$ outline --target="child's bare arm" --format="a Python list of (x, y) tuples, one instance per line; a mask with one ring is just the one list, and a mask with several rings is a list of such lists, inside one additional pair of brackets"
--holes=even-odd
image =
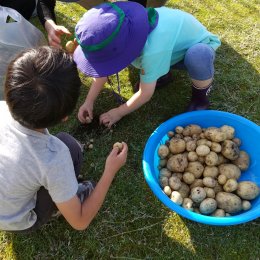
[(154, 92), (156, 84), (156, 82), (152, 82), (154, 83), (140, 83), (139, 91), (134, 94), (126, 103), (116, 108), (112, 109), (105, 113), (100, 116), (100, 123), (105, 125), (110, 128), (112, 125), (118, 121), (124, 116), (132, 112), (137, 109), (150, 100)]
[(107, 80), (107, 77), (104, 77), (100, 78), (93, 78), (93, 80), (92, 84), (85, 101), (81, 106), (78, 113), (78, 119), (83, 123), (88, 123), (86, 119), (88, 116), (92, 121), (93, 117), (93, 106), (96, 99), (100, 92), (103, 88)]
[(56, 204), (61, 213), (72, 227), (78, 230), (82, 230), (86, 229), (98, 212), (102, 205), (109, 188), (115, 175), (121, 167), (125, 164), (127, 156), (128, 148), (126, 144), (127, 143), (123, 143), (123, 148), (120, 154), (117, 147), (113, 149), (109, 156), (107, 158), (104, 172), (102, 176), (90, 196), (81, 204), (79, 199), (76, 194), (73, 198), (66, 202)]

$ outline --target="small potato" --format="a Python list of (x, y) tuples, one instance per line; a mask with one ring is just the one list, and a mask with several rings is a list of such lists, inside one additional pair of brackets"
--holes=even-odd
[(166, 177), (170, 178), (172, 174), (167, 168), (162, 168), (160, 171), (160, 177)]
[(221, 154), (218, 154), (218, 161), (216, 165), (217, 166), (221, 165), (222, 164), (227, 163), (230, 161)]
[(197, 152), (198, 156), (205, 156), (209, 154), (210, 152), (210, 148), (208, 146), (204, 145), (199, 145), (196, 149), (196, 154)]
[(222, 149), (221, 151), (222, 155), (230, 160), (234, 160), (238, 158), (239, 156), (239, 149), (237, 145), (233, 141), (229, 140), (225, 140), (222, 145)]
[(240, 198), (236, 195), (232, 193), (223, 192), (219, 192), (218, 194), (217, 192), (216, 199), (218, 208), (223, 209), (225, 212), (233, 214), (238, 212), (241, 211), (242, 207), (242, 202)]
[(169, 185), (171, 188), (171, 189), (176, 191), (180, 189), (181, 185), (181, 182), (179, 178), (174, 176), (173, 176), (169, 178)]
[(211, 151), (208, 155), (206, 155), (205, 159), (205, 163), (209, 166), (213, 166), (217, 165), (218, 161), (218, 155), (214, 152)]
[(159, 182), (160, 180), (160, 185), (163, 189), (165, 186), (169, 186), (169, 181), (168, 177), (162, 176), (161, 178), (160, 176)]
[(216, 186), (216, 180), (211, 177), (204, 177), (203, 179), (203, 183), (206, 187), (213, 188)]
[(238, 183), (237, 191), (236, 192), (242, 199), (247, 200), (252, 200), (256, 198), (259, 195), (260, 191), (259, 187), (253, 182), (249, 181), (242, 181)]
[(203, 180), (201, 179), (195, 179), (193, 183), (190, 185), (190, 189), (197, 187), (204, 187)]
[(176, 139), (183, 139), (183, 135), (181, 134), (176, 133), (175, 136)]
[(208, 141), (206, 138), (202, 138), (202, 139), (197, 140), (196, 145), (197, 143), (197, 146), (203, 145), (207, 145)]
[(85, 119), (87, 124), (89, 124), (93, 121), (92, 120), (91, 118), (87, 116)]
[(170, 157), (167, 163), (167, 167), (170, 171), (175, 172), (184, 172), (185, 169), (188, 165), (188, 161), (186, 157), (181, 154), (176, 154), (178, 155), (172, 155), (174, 156)]
[(66, 52), (73, 53), (76, 48), (77, 47), (73, 41), (68, 41), (65, 46), (65, 49), (68, 51)]
[(245, 200), (243, 200), (242, 203), (242, 209), (245, 211), (250, 209), (251, 207), (251, 203), (249, 201)]
[(218, 143), (223, 141), (226, 140), (226, 133), (221, 131), (219, 128), (211, 127), (209, 127), (205, 132), (205, 134), (206, 138), (214, 142), (217, 142)]
[(211, 216), (220, 217), (225, 217), (225, 211), (222, 209), (218, 209), (214, 211), (211, 215)]
[(174, 154), (178, 154), (184, 152), (186, 148), (186, 144), (184, 140), (182, 139), (178, 139), (180, 138), (173, 137), (170, 141), (170, 143), (169, 148), (171, 153)]
[(165, 145), (160, 145), (159, 149), (158, 150), (158, 154), (161, 159), (163, 159), (167, 157), (169, 153), (170, 152), (168, 147)]
[(171, 195), (172, 191), (170, 187), (169, 186), (165, 186), (163, 190), (166, 195), (169, 196)]
[(204, 189), (206, 193), (206, 197), (209, 198), (215, 198), (215, 192), (212, 188), (206, 187), (204, 187)]
[(234, 138), (235, 133), (235, 129), (232, 127), (227, 125), (223, 125), (220, 129), (222, 131), (226, 133), (226, 139), (230, 139), (229, 140)]
[(189, 198), (184, 198), (183, 200), (182, 207), (188, 210), (193, 211), (193, 201)]
[(195, 134), (200, 134), (202, 131), (201, 127), (199, 125), (193, 124), (189, 124), (191, 125), (186, 126), (183, 131), (182, 134), (185, 136), (191, 136)]
[(202, 214), (208, 215), (212, 213), (216, 210), (217, 206), (217, 204), (216, 200), (215, 200), (211, 198), (207, 198), (203, 200), (200, 204), (199, 209)]
[(182, 134), (182, 133), (184, 129), (182, 126), (178, 126), (175, 128), (175, 132), (178, 134)]
[(229, 179), (235, 179), (237, 180), (241, 176), (241, 172), (239, 168), (236, 165), (232, 164), (222, 164), (218, 166), (219, 172), (220, 175), (224, 175)]
[(178, 191), (173, 191), (171, 195), (171, 200), (178, 205), (181, 205), (183, 201), (183, 199), (181, 195)]
[(237, 159), (232, 161), (234, 164), (238, 166), (241, 171), (244, 171), (248, 169), (250, 161), (249, 155), (244, 151), (241, 150)]
[(224, 175), (222, 174), (218, 176), (218, 182), (220, 185), (224, 185), (227, 181), (227, 177)]
[(203, 165), (199, 162), (198, 161), (196, 162), (189, 162), (187, 168), (184, 170), (191, 173), (196, 177), (194, 178), (199, 178), (202, 174), (204, 170), (204, 169)]
[(189, 141), (195, 141), (191, 138), (193, 137), (188, 136), (184, 136), (186, 137), (183, 137), (183, 140), (187, 143)]
[(167, 134), (169, 138), (172, 138), (174, 136), (174, 132), (173, 131), (169, 131)]
[(193, 162), (198, 160), (198, 156), (196, 152), (192, 151), (191, 150), (188, 154), (188, 161), (189, 161)]
[(234, 179), (228, 179), (224, 185), (223, 186), (224, 191), (228, 192), (232, 192), (236, 190), (238, 186), (238, 184), (236, 180)]
[(215, 142), (212, 142), (211, 149), (211, 151), (218, 153), (220, 153), (222, 148), (220, 144)]
[(123, 144), (119, 142), (115, 142), (117, 143), (114, 143), (113, 148), (117, 147), (119, 150), (119, 152), (121, 152), (123, 148)]
[(181, 194), (182, 198), (184, 198), (188, 197), (190, 192), (190, 188), (189, 187), (186, 183), (182, 182), (180, 189), (177, 191)]
[(196, 141), (192, 140), (191, 140), (187, 142), (186, 143), (186, 149), (188, 152), (193, 151), (196, 149), (197, 145), (196, 146)]
[(217, 182), (216, 181), (216, 185), (213, 189), (215, 193), (216, 194), (222, 191), (223, 191), (223, 189), (222, 185), (221, 185)]
[(192, 184), (194, 182), (195, 178), (193, 174), (189, 172), (185, 172), (183, 175), (183, 181), (187, 184)]
[(199, 203), (205, 199), (206, 198), (206, 194), (205, 190), (201, 187), (196, 187), (192, 189), (191, 192), (191, 198), (195, 203)]
[(203, 164), (205, 163), (205, 157), (201, 156), (198, 156), (198, 162), (199, 162)]
[(165, 167), (167, 163), (167, 160), (165, 159), (161, 159), (159, 162), (159, 166), (161, 167)]
[(205, 177), (209, 177), (216, 178), (218, 176), (219, 172), (217, 167), (213, 166), (207, 166), (204, 168), (203, 175)]
[(238, 147), (241, 146), (241, 140), (238, 138), (233, 138), (232, 141), (237, 144)]
[(183, 178), (183, 174), (181, 173), (173, 173), (172, 176), (174, 176), (180, 179), (181, 181)]

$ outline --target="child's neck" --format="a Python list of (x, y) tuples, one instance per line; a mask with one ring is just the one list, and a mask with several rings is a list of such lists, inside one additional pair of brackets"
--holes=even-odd
[(35, 131), (45, 134), (45, 129), (32, 129)]

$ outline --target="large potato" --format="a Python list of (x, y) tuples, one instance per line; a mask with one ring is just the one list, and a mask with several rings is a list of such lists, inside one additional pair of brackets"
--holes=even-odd
[(218, 128), (214, 127), (210, 127), (206, 129), (205, 134), (206, 138), (214, 142), (217, 142), (218, 143), (223, 141), (226, 140), (226, 133), (222, 131)]
[(170, 171), (175, 172), (184, 172), (185, 168), (188, 166), (188, 162), (187, 157), (181, 154), (176, 154), (178, 155), (172, 155), (174, 156), (170, 157), (167, 163), (167, 167)]
[(249, 181), (242, 181), (238, 183), (237, 191), (236, 191), (237, 193), (242, 199), (247, 200), (252, 200), (256, 198), (259, 195), (260, 191), (259, 187), (253, 182)]
[(230, 160), (234, 160), (238, 158), (239, 156), (239, 149), (237, 145), (237, 144), (230, 140), (225, 140), (222, 145), (222, 149), (221, 151), (222, 155)]
[(195, 134), (200, 134), (202, 131), (201, 127), (199, 125), (193, 124), (189, 124), (191, 125), (186, 126), (183, 131), (182, 134), (185, 136), (191, 136)]
[(216, 178), (218, 175), (219, 171), (217, 167), (213, 166), (207, 166), (204, 168), (203, 175), (205, 177), (209, 177)]
[(227, 125), (223, 125), (220, 129), (222, 129), (220, 130), (226, 133), (226, 139), (233, 139), (235, 134), (235, 129), (232, 127)]
[(242, 208), (242, 202), (240, 198), (236, 195), (232, 193), (223, 192), (219, 192), (216, 196), (217, 206), (218, 208), (222, 209), (226, 212), (231, 214), (238, 213)]
[(224, 175), (229, 179), (237, 179), (235, 180), (239, 179), (240, 175), (241, 175), (241, 171), (240, 170), (236, 165), (232, 164), (222, 164), (218, 166), (219, 172), (220, 175)]
[(233, 161), (232, 162), (239, 167), (241, 171), (244, 171), (248, 169), (250, 161), (249, 155), (244, 151), (241, 150), (237, 159)]
[(169, 144), (169, 148), (172, 154), (178, 154), (184, 152), (186, 148), (186, 144), (184, 140), (179, 138), (175, 138), (175, 137), (171, 139)]
[(203, 200), (200, 204), (199, 209), (201, 213), (207, 215), (212, 213), (216, 210), (217, 206), (217, 203), (215, 199), (211, 198), (207, 198)]

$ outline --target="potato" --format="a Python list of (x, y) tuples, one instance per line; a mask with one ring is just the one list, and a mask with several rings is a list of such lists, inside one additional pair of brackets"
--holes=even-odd
[(114, 143), (113, 148), (117, 147), (119, 150), (119, 152), (121, 152), (123, 148), (123, 144), (119, 142), (115, 142), (117, 143)]
[(198, 162), (201, 162), (199, 163), (204, 164), (205, 162), (205, 157), (202, 156), (198, 156)]
[(208, 155), (205, 156), (205, 163), (209, 166), (213, 166), (217, 165), (218, 161), (218, 155), (214, 152), (211, 151)]
[(164, 193), (168, 196), (170, 196), (172, 192), (171, 188), (169, 187), (171, 186), (165, 186), (163, 190), (164, 190)]
[(216, 178), (218, 176), (219, 172), (217, 167), (213, 166), (207, 166), (204, 168), (203, 175), (205, 177), (209, 177)]
[(191, 190), (191, 195), (190, 193), (191, 199), (194, 201), (192, 202), (199, 203), (205, 199), (206, 198), (206, 194), (205, 190), (201, 187), (196, 187)]
[(191, 141), (195, 141), (191, 138), (193, 137), (188, 136), (184, 136), (186, 137), (183, 137), (183, 140), (186, 142)]
[(219, 128), (214, 127), (210, 127), (206, 129), (205, 134), (206, 138), (214, 142), (217, 142), (218, 143), (223, 141), (226, 140), (226, 133), (221, 131)]
[(222, 185), (221, 185), (217, 182), (216, 181), (216, 185), (213, 189), (216, 195), (219, 191), (220, 192), (224, 190), (223, 189)]
[(169, 178), (169, 185), (171, 188), (172, 189), (176, 191), (179, 189), (180, 189), (181, 185), (181, 182), (179, 178), (175, 176), (173, 176)]
[(185, 136), (191, 136), (195, 134), (200, 134), (202, 131), (201, 127), (199, 125), (193, 124), (189, 124), (191, 125), (186, 126), (183, 131), (182, 134)]
[(224, 185), (226, 183), (227, 179), (228, 178), (224, 175), (222, 174), (218, 176), (218, 183), (222, 185)]
[(241, 140), (238, 138), (233, 138), (232, 141), (237, 144), (238, 147), (241, 146)]
[(170, 152), (168, 147), (165, 145), (160, 145), (159, 149), (158, 150), (158, 154), (161, 159), (163, 159), (167, 157), (169, 153)]
[(195, 178), (199, 178), (202, 174), (204, 170), (204, 168), (202, 164), (201, 163), (197, 161), (198, 162), (189, 162), (185, 171), (192, 173), (195, 177)]
[(173, 131), (169, 131), (167, 134), (169, 138), (172, 138), (174, 136), (174, 132)]
[(224, 175), (229, 179), (237, 179), (235, 180), (239, 179), (240, 175), (241, 175), (241, 171), (240, 170), (236, 165), (232, 164), (222, 164), (218, 166), (219, 172), (220, 175)]
[(188, 197), (190, 192), (190, 188), (189, 187), (186, 183), (182, 182), (181, 185), (180, 189), (177, 191), (181, 194), (182, 198), (184, 198)]
[(236, 180), (234, 179), (228, 179), (224, 185), (223, 186), (224, 191), (228, 192), (232, 192), (236, 190), (238, 186), (238, 184)]
[(250, 209), (251, 207), (251, 203), (249, 201), (245, 200), (243, 200), (242, 203), (242, 209), (245, 211)]
[(197, 187), (204, 187), (203, 180), (201, 179), (195, 179), (195, 181), (190, 185), (190, 189)]
[(212, 188), (206, 187), (204, 187), (204, 189), (206, 193), (206, 197), (209, 198), (215, 198), (215, 192)]
[(230, 161), (221, 154), (218, 154), (218, 161), (216, 165), (217, 166), (222, 164), (227, 163)]
[(172, 155), (174, 156), (170, 157), (167, 163), (167, 167), (170, 171), (177, 172), (184, 172), (185, 169), (188, 165), (188, 161), (186, 157), (181, 154), (176, 154), (178, 155)]
[(188, 141), (186, 143), (186, 149), (188, 152), (193, 151), (196, 149), (197, 145), (196, 146), (196, 141), (192, 140)]
[(73, 53), (77, 46), (75, 45), (73, 41), (68, 41), (65, 46), (65, 49), (68, 51), (66, 52)]
[(165, 159), (161, 159), (159, 162), (159, 166), (161, 167), (165, 167), (167, 163), (167, 160)]
[(196, 152), (192, 151), (189, 152), (187, 158), (188, 156), (188, 160), (193, 162), (198, 160), (198, 156)]
[(182, 207), (188, 210), (193, 211), (193, 201), (189, 198), (184, 198), (183, 200)]
[(170, 178), (172, 174), (167, 168), (162, 168), (160, 171), (160, 177), (166, 177)]
[(218, 153), (220, 153), (222, 149), (221, 145), (219, 143), (213, 142), (212, 143), (212, 144), (210, 148), (211, 148), (211, 151)]
[(242, 202), (240, 198), (236, 195), (232, 193), (223, 192), (219, 192), (218, 194), (217, 192), (216, 199), (218, 208), (223, 209), (225, 212), (233, 214), (238, 212), (241, 211), (242, 207)]
[(209, 154), (210, 152), (210, 148), (208, 146), (204, 145), (199, 145), (198, 147), (197, 145), (196, 152), (198, 155), (199, 156), (205, 156)]
[(227, 125), (223, 125), (220, 129), (222, 131), (226, 133), (226, 139), (233, 139), (235, 134), (235, 129), (232, 127)]
[(218, 209), (214, 211), (211, 215), (211, 216), (220, 217), (225, 217), (225, 211), (222, 209)]
[(174, 176), (180, 179), (181, 181), (183, 177), (183, 174), (181, 173), (173, 173), (172, 176)]
[(205, 177), (204, 176), (203, 181), (204, 186), (211, 188), (214, 188), (216, 185), (216, 180), (211, 177)]
[(178, 134), (182, 134), (182, 133), (184, 129), (182, 126), (178, 126), (175, 128), (175, 132)]
[(183, 181), (187, 184), (192, 184), (194, 182), (195, 178), (193, 174), (189, 172), (185, 172), (183, 175)]
[(169, 181), (168, 177), (162, 176), (161, 178), (160, 176), (159, 182), (160, 180), (160, 185), (163, 189), (165, 186), (169, 186)]
[(222, 144), (222, 149), (221, 151), (222, 155), (230, 160), (234, 160), (238, 158), (239, 156), (239, 149), (237, 145), (237, 144), (230, 140), (225, 140)]
[(184, 152), (186, 148), (186, 144), (184, 140), (182, 139), (178, 139), (180, 138), (173, 137), (170, 141), (169, 148), (172, 154), (178, 154)]
[(171, 195), (171, 200), (177, 204), (177, 205), (181, 205), (183, 201), (183, 199), (181, 195), (178, 191), (173, 191)]
[(211, 141), (207, 140), (206, 138), (202, 138), (202, 139), (197, 140), (196, 144), (198, 145), (196, 146), (204, 145), (211, 146)]
[(215, 200), (211, 198), (207, 198), (203, 200), (200, 204), (199, 209), (201, 213), (206, 215), (210, 214), (215, 211), (217, 207), (217, 203), (216, 200)]
[(236, 192), (242, 199), (247, 200), (252, 200), (256, 198), (259, 195), (260, 191), (259, 187), (253, 182), (251, 181), (242, 181), (238, 183), (237, 191)]
[(246, 152), (241, 150), (237, 159), (236, 159), (231, 162), (238, 166), (241, 171), (244, 171), (248, 169), (250, 161), (249, 156)]

